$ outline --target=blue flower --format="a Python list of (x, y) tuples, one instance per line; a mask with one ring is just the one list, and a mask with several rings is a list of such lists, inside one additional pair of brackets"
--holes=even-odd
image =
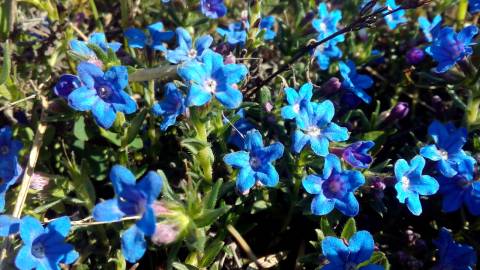
[(281, 108), (281, 116), (285, 119), (296, 119), (297, 123), (303, 120), (302, 111), (305, 111), (307, 106), (310, 102), (313, 94), (312, 92), (313, 86), (311, 83), (307, 83), (303, 84), (297, 93), (294, 88), (286, 87), (284, 90), (286, 98), (289, 105), (287, 105)]
[(317, 58), (316, 59), (318, 65), (321, 70), (326, 70), (328, 69), (330, 65), (331, 59), (337, 59), (341, 57), (343, 53), (342, 52), (338, 47), (338, 46), (332, 43), (327, 43), (329, 44), (322, 44), (316, 47), (314, 51), (313, 56)]
[(478, 33), (478, 28), (472, 25), (465, 28), (458, 34), (450, 27), (446, 27), (440, 30), (434, 37), (432, 44), (426, 48), (426, 51), (438, 64), (435, 70), (437, 73), (441, 73), (445, 72), (454, 66), (459, 61), (472, 54), (473, 50), (470, 46), (474, 44), (472, 41), (473, 37)]
[(93, 216), (96, 221), (116, 221), (126, 216), (142, 216), (139, 220), (122, 234), (122, 250), (123, 254), (128, 261), (133, 263), (139, 260), (145, 252), (146, 246), (145, 236), (151, 236), (155, 233), (156, 219), (152, 205), (160, 194), (163, 184), (162, 179), (158, 174), (153, 171), (148, 172), (137, 184), (134, 175), (126, 168), (116, 164), (111, 170), (110, 176), (116, 196), (112, 199), (107, 200), (97, 204), (93, 210)]
[(19, 232), (20, 226), (20, 219), (7, 215), (0, 215), (0, 237), (6, 237), (10, 235), (16, 234)]
[(217, 100), (227, 108), (232, 109), (239, 107), (243, 98), (242, 94), (238, 89), (237, 83), (243, 80), (249, 71), (244, 64), (229, 64), (225, 65), (221, 55), (208, 49), (201, 58), (202, 62), (194, 61), (187, 62), (178, 69), (178, 73), (186, 83), (189, 89), (187, 97), (187, 105), (201, 106), (210, 101), (213, 94)]
[(169, 127), (174, 124), (175, 124), (177, 116), (181, 114), (185, 111), (184, 99), (183, 95), (175, 85), (174, 83), (168, 83), (165, 87), (165, 93), (164, 98), (161, 102), (154, 104), (152, 109), (153, 113), (157, 116), (162, 116), (163, 120), (160, 126), (161, 130), (164, 131)]
[(224, 162), (227, 164), (240, 169), (237, 177), (236, 186), (240, 193), (244, 194), (250, 190), (256, 183), (260, 183), (266, 186), (271, 187), (276, 186), (279, 180), (279, 176), (272, 162), (282, 157), (284, 151), (284, 147), (281, 143), (277, 142), (265, 147), (263, 143), (261, 133), (257, 130), (250, 130), (245, 137), (245, 146), (244, 151), (240, 151), (228, 154), (224, 156)]
[(477, 258), (475, 249), (468, 245), (456, 243), (453, 239), (449, 231), (445, 228), (441, 228), (439, 238), (433, 241), (439, 251), (438, 259), (438, 263), (431, 269), (438, 270), (448, 269), (453, 270), (470, 270), (474, 268), (477, 262)]
[(174, 36), (174, 32), (170, 31), (165, 31), (164, 26), (162, 22), (157, 22), (146, 27), (150, 35), (147, 36), (143, 30), (136, 28), (130, 28), (126, 29), (125, 34), (130, 48), (143, 48), (146, 46), (150, 47), (154, 50), (164, 52), (167, 50), (163, 43), (170, 41)]
[(71, 92), (68, 98), (69, 105), (76, 110), (81, 111), (86, 111), (91, 110), (95, 119), (100, 126), (104, 128), (110, 128), (113, 124), (115, 120), (117, 112), (122, 112), (126, 114), (134, 113), (137, 109), (136, 102), (123, 90), (128, 84), (128, 75), (127, 68), (123, 66), (116, 66), (111, 68), (105, 73), (95, 65), (87, 62), (81, 62), (77, 68), (77, 72), (83, 85)]
[(183, 28), (180, 27), (176, 29), (178, 44), (180, 45), (174, 50), (168, 50), (166, 56), (167, 61), (175, 64), (196, 59), (199, 60), (205, 51), (212, 45), (213, 39), (210, 35), (206, 35), (202, 36), (196, 40), (194, 49), (192, 46), (192, 39), (189, 33)]
[(476, 162), (473, 158), (467, 155), (462, 149), (467, 139), (467, 130), (464, 128), (460, 128), (456, 129), (452, 122), (445, 125), (437, 121), (433, 121), (428, 128), (428, 133), (434, 140), (436, 144), (425, 146), (420, 149), (420, 154), (424, 157), (436, 162), (436, 166), (442, 175), (448, 177), (452, 177), (458, 173), (463, 173), (470, 179), (473, 177), (473, 167)]
[[(406, 10), (402, 9), (394, 13), (388, 15), (384, 17), (387, 24), (390, 30), (394, 30), (397, 26), (399, 24), (405, 23), (408, 21), (405, 17), (405, 11)], [(399, 7), (395, 2), (395, 0), (387, 0), (386, 3), (387, 8), (388, 6), (388, 10), (394, 10), (398, 8)], [(385, 11), (386, 14), (389, 11)]]
[[(313, 20), (312, 25), (317, 32), (317, 40), (319, 41), (331, 35), (337, 31), (337, 26), (342, 18), (342, 14), (340, 10), (334, 10), (328, 13), (327, 5), (322, 2), (318, 7), (319, 18)], [(332, 44), (333, 45), (344, 41), (344, 36), (343, 34), (334, 38), (325, 44), (326, 45)]]
[(472, 215), (479, 216), (480, 214), (480, 181), (474, 181), (468, 178), (461, 174), (459, 174), (451, 178), (441, 176), (437, 178), (440, 186), (439, 193), (443, 195), (443, 202), (442, 207), (443, 211), (448, 212), (452, 212), (458, 210), (464, 203)]
[(261, 30), (265, 30), (264, 39), (265, 41), (269, 41), (274, 39), (276, 37), (276, 33), (274, 30), (275, 21), (275, 17), (273, 16), (268, 16), (261, 18), (259, 26), (259, 27)]
[(209, 18), (214, 19), (225, 16), (227, 9), (223, 1), (224, 0), (201, 0), (200, 3), (201, 12), (206, 16)]
[(236, 146), (240, 149), (244, 149), (245, 145), (245, 134), (249, 131), (253, 129), (255, 129), (255, 127), (250, 121), (245, 118), (245, 113), (244, 109), (241, 109), (235, 114), (241, 117), (238, 120), (234, 122), (230, 135), (228, 139), (228, 143)]
[(354, 216), (358, 214), (359, 210), (359, 204), (354, 194), (358, 187), (364, 184), (365, 180), (364, 176), (358, 171), (342, 169), (340, 160), (336, 155), (330, 154), (325, 157), (325, 161), (322, 176), (314, 175), (309, 175), (301, 182), (307, 192), (315, 196), (311, 204), (311, 212), (315, 215), (325, 215), (329, 213), (335, 208), (347, 216)]
[(364, 169), (369, 167), (373, 160), (371, 156), (367, 152), (376, 144), (371, 141), (359, 141), (352, 144), (345, 148), (342, 154), (343, 160), (353, 167), (358, 168)]
[(244, 46), (246, 41), (247, 35), (246, 28), (242, 22), (237, 22), (229, 24), (228, 29), (220, 28), (220, 27), (216, 30), (219, 35), (225, 38), (226, 38), (227, 43), (233, 46), (237, 45)]
[(88, 47), (88, 44), (96, 45), (106, 52), (110, 49), (116, 52), (120, 49), (121, 45), (119, 42), (115, 42), (107, 43), (106, 37), (104, 33), (92, 33), (89, 37), (87, 42), (80, 41), (76, 39), (70, 40), (70, 47), (72, 51), (86, 58), (92, 59), (93, 58), (97, 58), (94, 51)]
[(352, 92), (366, 103), (370, 103), (372, 99), (364, 90), (370, 88), (373, 84), (373, 80), (367, 75), (357, 74), (356, 69), (355, 63), (349, 59), (346, 65), (343, 61), (339, 62), (339, 66), (340, 72), (344, 80), (341, 85), (346, 89)]
[(23, 171), (18, 162), (18, 153), (23, 146), (21, 142), (17, 140), (12, 139), (12, 130), (9, 126), (5, 126), (0, 129), (0, 212), (3, 212), (5, 207), (5, 197), (6, 193), (11, 186), (16, 183), (17, 180)]
[(15, 259), (15, 263), (16, 267), (22, 270), (38, 269), (53, 270), (60, 270), (59, 264), (71, 264), (75, 262), (79, 256), (72, 245), (65, 243), (64, 240), (68, 235), (71, 226), (69, 218), (65, 216), (51, 221), (45, 229), (38, 220), (30, 216), (27, 216), (21, 219), (19, 231), (21, 239), (23, 240), (23, 245), (20, 249)]
[(430, 42), (432, 42), (434, 38), (440, 29), (441, 25), (442, 19), (440, 15), (438, 15), (434, 17), (434, 18), (431, 23), (426, 17), (420, 16), (418, 19), (418, 23), (423, 32), (426, 39)]
[(369, 260), (373, 254), (374, 248), (374, 241), (372, 235), (367, 231), (358, 231), (352, 235), (352, 237), (348, 240), (348, 244), (345, 243), (346, 239), (345, 240), (330, 236), (327, 236), (322, 242), (322, 251), (324, 256), (329, 260), (329, 264), (322, 267), (323, 270), (347, 270), (351, 269), (368, 270), (383, 270), (383, 266), (370, 264), (357, 268), (361, 264)]
[(74, 75), (69, 74), (65, 74), (60, 77), (58, 81), (55, 85), (53, 91), (54, 89), (54, 93), (58, 96), (66, 99), (71, 92), (76, 89), (80, 87), (81, 87), (82, 84), (79, 77)]
[(402, 203), (406, 203), (411, 213), (418, 216), (422, 213), (422, 208), (419, 195), (433, 195), (439, 190), (439, 183), (432, 177), (428, 175), (422, 175), (422, 172), (425, 165), (425, 159), (421, 156), (416, 155), (411, 161), (409, 166), (407, 161), (403, 159), (399, 159), (395, 164), (395, 174), (397, 183), (394, 185), (397, 192), (397, 199)]
[(328, 148), (329, 146), (329, 141), (339, 142), (347, 140), (349, 136), (347, 128), (341, 127), (336, 124), (331, 122), (335, 112), (333, 103), (329, 100), (327, 100), (320, 103), (311, 103), (307, 104), (305, 112), (302, 113), (302, 121), (297, 121), (297, 125), (300, 129), (295, 131), (293, 138), (293, 149), (296, 153), (300, 153), (305, 146), (308, 143), (315, 154), (321, 156), (326, 156), (329, 152)]
[(473, 14), (478, 13), (480, 10), (480, 0), (469, 0), (469, 12)]

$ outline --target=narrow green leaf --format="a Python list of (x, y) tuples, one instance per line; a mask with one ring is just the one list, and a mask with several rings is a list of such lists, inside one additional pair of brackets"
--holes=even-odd
[(143, 122), (145, 119), (147, 113), (147, 109), (143, 109), (133, 118), (130, 124), (122, 141), (122, 145), (127, 145), (131, 143), (136, 137), (138, 134)]
[(217, 202), (218, 195), (222, 185), (223, 181), (221, 179), (217, 181), (216, 181), (212, 188), (206, 195), (204, 201), (204, 205), (206, 209), (213, 209), (215, 206)]
[(211, 210), (212, 209), (204, 209), (201, 215), (198, 217), (194, 219), (196, 225), (201, 228), (202, 227), (208, 226), (214, 223), (217, 219), (223, 215), (228, 212), (231, 207), (229, 206), (223, 206), (223, 207)]
[(344, 239), (350, 239), (354, 233), (356, 233), (357, 230), (356, 225), (354, 218), (349, 218), (345, 224), (341, 234), (341, 238)]
[(322, 232), (323, 232), (324, 236), (334, 236), (336, 235), (332, 228), (331, 228), (328, 220), (326, 216), (322, 216), (320, 224)]
[(222, 249), (225, 243), (224, 242), (219, 240), (216, 240), (208, 246), (207, 247), (204, 256), (201, 258), (200, 263), (200, 267), (207, 267), (211, 265), (214, 261), (215, 259)]

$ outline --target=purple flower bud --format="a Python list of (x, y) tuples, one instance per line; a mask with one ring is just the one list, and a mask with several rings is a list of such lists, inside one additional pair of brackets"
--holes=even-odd
[(271, 112), (274, 107), (273, 106), (270, 102), (267, 102), (264, 106), (266, 111), (269, 112)]
[(300, 24), (301, 25), (306, 25), (312, 21), (315, 16), (315, 13), (313, 11), (309, 11), (302, 20)]
[(414, 65), (418, 64), (424, 59), (425, 55), (424, 51), (421, 49), (417, 47), (413, 47), (408, 51), (406, 55), (406, 59), (409, 64)]
[(350, 165), (356, 168), (368, 168), (373, 161), (372, 157), (368, 153), (369, 149), (371, 149), (375, 144), (371, 141), (359, 141), (350, 145), (344, 150), (342, 154), (342, 158)]
[(179, 233), (177, 226), (173, 224), (165, 223), (156, 223), (156, 228), (154, 233), (151, 237), (151, 241), (156, 245), (169, 244), (175, 241)]
[(400, 120), (406, 117), (409, 112), (409, 104), (405, 102), (400, 102), (390, 111), (389, 120)]
[(34, 173), (31, 180), (30, 187), (31, 189), (39, 191), (44, 190), (44, 189), (49, 183), (50, 179), (47, 175), (39, 173)]
[(236, 63), (236, 59), (235, 55), (230, 52), (225, 58), (224, 60), (224, 64), (234, 64)]
[(165, 205), (162, 201), (154, 201), (152, 204), (152, 206), (155, 216), (166, 215), (166, 214), (170, 214), (171, 212)]
[(332, 77), (326, 82), (322, 84), (321, 88), (322, 92), (328, 95), (336, 92), (341, 89), (342, 85), (341, 81), (336, 77)]
[(77, 88), (81, 87), (81, 82), (77, 76), (69, 74), (65, 74), (61, 76), (59, 80), (56, 84), (53, 89), (56, 95), (63, 98), (67, 98), (70, 93)]

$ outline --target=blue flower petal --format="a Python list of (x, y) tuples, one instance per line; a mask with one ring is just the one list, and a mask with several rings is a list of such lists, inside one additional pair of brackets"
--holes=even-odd
[(15, 234), (19, 232), (20, 226), (20, 219), (12, 217), (13, 216), (4, 215), (0, 215), (0, 237), (6, 237), (12, 234)]
[(321, 242), (322, 248), (322, 252), (325, 257), (332, 263), (336, 265), (343, 265), (347, 262), (348, 258), (350, 252), (348, 248), (341, 239), (335, 237), (329, 236), (328, 236)]
[(121, 239), (122, 252), (125, 258), (129, 262), (134, 263), (138, 261), (145, 253), (147, 244), (144, 237), (145, 237), (144, 233), (134, 225), (127, 230), (122, 234)]
[(224, 160), (225, 163), (234, 167), (238, 168), (249, 167), (249, 161), (250, 157), (248, 152), (243, 151), (237, 151), (239, 152), (232, 153), (225, 155)]
[(18, 252), (16, 257), (15, 258), (15, 266), (21, 270), (28, 269), (28, 270), (36, 268), (38, 265), (38, 261), (32, 254), (31, 246), (22, 246)]
[(236, 186), (239, 192), (243, 194), (244, 193), (253, 187), (255, 183), (254, 172), (248, 167), (241, 169), (237, 177)]
[(31, 244), (37, 237), (45, 232), (45, 231), (41, 223), (36, 219), (30, 216), (26, 216), (21, 219), (21, 220), (19, 232), (21, 237), (23, 241), (26, 245), (31, 245)]
[(94, 105), (99, 98), (96, 91), (85, 86), (76, 89), (68, 95), (68, 102), (70, 106), (76, 110), (81, 111), (86, 111), (91, 110), (93, 105)]
[(328, 155), (329, 151), (328, 152), (329, 142), (327, 138), (322, 136), (323, 137), (310, 137), (310, 144), (313, 151), (316, 155), (323, 156), (323, 157), (327, 155)]
[(411, 194), (413, 195), (407, 197), (406, 200), (406, 204), (411, 213), (417, 216), (419, 216), (422, 212), (422, 208), (419, 196), (415, 194)]
[(263, 184), (268, 187), (273, 187), (277, 185), (279, 180), (279, 176), (278, 173), (275, 168), (272, 164), (269, 163), (264, 166), (263, 166), (258, 170), (257, 170), (255, 175), (259, 181)]
[(367, 231), (359, 231), (354, 233), (352, 237), (349, 239), (349, 243), (348, 247), (350, 251), (349, 261), (359, 264), (365, 261), (369, 260), (373, 253), (374, 249), (374, 241), (372, 235)]
[(111, 170), (109, 176), (116, 194), (120, 194), (125, 190), (123, 189), (128, 189), (135, 185), (136, 179), (132, 172), (125, 167), (120, 165), (114, 165)]
[(91, 63), (87, 62), (81, 62), (77, 67), (77, 73), (80, 78), (81, 81), (89, 88), (94, 89), (95, 83), (95, 78), (102, 78), (104, 74), (102, 70), (97, 66)]
[(156, 217), (152, 208), (153, 207), (147, 206), (144, 213), (143, 214), (142, 218), (136, 223), (136, 227), (143, 232), (146, 236), (150, 236), (154, 234), (156, 226)]
[(160, 175), (157, 173), (153, 171), (149, 171), (138, 183), (136, 186), (141, 191), (146, 195), (147, 203), (150, 204), (157, 199), (157, 198), (160, 194), (163, 186), (163, 181)]
[(335, 200), (335, 208), (337, 209), (345, 215), (348, 216), (355, 216), (358, 214), (359, 210), (359, 204), (356, 198), (352, 192), (350, 192), (343, 198), (339, 198)]
[(438, 147), (437, 149), (436, 145), (429, 145), (422, 147), (420, 150), (420, 155), (433, 161), (437, 161), (441, 159), (442, 157), (439, 152)]
[(129, 47), (134, 48), (143, 48), (145, 47), (146, 39), (147, 39), (145, 34), (142, 30), (135, 28), (127, 28), (125, 32), (125, 36), (127, 39)]
[(113, 199), (107, 200), (97, 204), (94, 208), (92, 213), (94, 220), (104, 222), (121, 220), (120, 219), (125, 216), (125, 213), (121, 211), (118, 204), (118, 200), (119, 199), (115, 198)]
[(110, 128), (113, 124), (115, 120), (116, 116), (116, 112), (111, 104), (107, 103), (101, 99), (97, 99), (97, 101), (93, 105), (91, 110), (94, 117), (96, 121), (101, 127), (106, 129)]
[(302, 182), (302, 184), (304, 188), (308, 193), (316, 195), (316, 194), (320, 194), (322, 191), (322, 180), (320, 177), (313, 175), (308, 175)]
[(324, 196), (322, 192), (316, 196), (314, 198), (311, 203), (311, 212), (315, 215), (325, 215), (329, 213), (333, 210), (335, 206), (335, 202), (333, 199), (329, 199)]

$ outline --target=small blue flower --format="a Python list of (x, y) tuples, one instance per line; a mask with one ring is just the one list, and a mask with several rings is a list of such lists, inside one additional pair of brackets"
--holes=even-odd
[(395, 186), (397, 193), (397, 199), (402, 203), (406, 203), (411, 213), (418, 216), (422, 213), (422, 208), (419, 195), (433, 195), (439, 190), (439, 183), (432, 177), (428, 175), (422, 175), (422, 172), (425, 165), (425, 159), (421, 156), (416, 155), (411, 161), (409, 166), (407, 161), (403, 159), (399, 159), (395, 164), (395, 174), (397, 182)]
[(244, 149), (245, 145), (245, 135), (249, 131), (253, 129), (255, 129), (255, 127), (250, 121), (245, 118), (245, 113), (244, 109), (241, 109), (235, 114), (241, 117), (238, 120), (234, 122), (230, 135), (228, 139), (228, 143), (236, 146), (240, 149)]
[(456, 243), (453, 239), (449, 231), (445, 228), (441, 228), (439, 238), (433, 241), (439, 251), (438, 254), (438, 263), (431, 269), (438, 270), (442, 270), (446, 269), (455, 270), (469, 270), (474, 269), (477, 261), (477, 258), (475, 249), (468, 245)]
[(459, 174), (451, 178), (441, 176), (437, 178), (440, 186), (439, 193), (443, 195), (443, 202), (442, 207), (443, 211), (448, 212), (452, 212), (458, 210), (464, 203), (472, 215), (479, 216), (480, 214), (480, 181), (476, 180), (469, 179), (461, 174)]
[[(394, 30), (397, 26), (398, 24), (402, 24), (407, 22), (407, 20), (405, 17), (405, 11), (406, 10), (402, 9), (398, 11), (389, 15), (385, 16), (385, 20), (390, 30)], [(386, 3), (387, 8), (388, 6), (388, 10), (394, 10), (398, 8), (399, 7), (395, 2), (395, 0), (387, 0)], [(387, 12), (389, 11), (385, 11), (385, 13)]]
[(217, 33), (221, 36), (225, 38), (226, 38), (227, 43), (233, 46), (234, 46), (238, 44), (240, 46), (244, 46), (246, 41), (247, 35), (246, 28), (242, 22), (237, 22), (233, 23), (229, 23), (228, 29), (221, 28), (217, 28)]
[(81, 62), (77, 68), (77, 72), (82, 82), (82, 86), (74, 90), (68, 97), (69, 105), (76, 110), (81, 111), (91, 111), (97, 123), (102, 127), (107, 129), (111, 127), (115, 120), (117, 112), (122, 112), (126, 114), (134, 113), (137, 109), (136, 102), (123, 90), (128, 84), (128, 74), (126, 66), (116, 66), (111, 68), (105, 73), (95, 65), (87, 62)]
[(373, 160), (371, 156), (367, 152), (376, 144), (371, 141), (359, 141), (352, 144), (345, 148), (342, 154), (343, 160), (353, 167), (358, 168), (364, 169), (369, 167)]
[(61, 270), (59, 264), (71, 264), (75, 262), (79, 256), (72, 245), (64, 242), (70, 230), (71, 224), (69, 218), (65, 216), (51, 221), (45, 229), (38, 220), (30, 216), (27, 216), (21, 219), (19, 231), (21, 239), (23, 240), (23, 245), (20, 249), (15, 259), (15, 263), (16, 267), (22, 270), (38, 269), (53, 270)]
[(164, 131), (169, 127), (174, 124), (175, 124), (177, 116), (181, 114), (185, 111), (185, 100), (182, 93), (179, 90), (174, 83), (168, 83), (165, 87), (165, 93), (164, 98), (161, 102), (154, 104), (152, 109), (153, 113), (157, 116), (162, 116), (163, 120), (160, 126), (161, 130)]
[(331, 60), (333, 59), (337, 59), (341, 57), (343, 53), (337, 45), (330, 43), (326, 44), (322, 44), (316, 47), (314, 51), (313, 55), (316, 59), (316, 61), (318, 65), (321, 70), (326, 70), (329, 68)]
[(438, 15), (434, 17), (434, 18), (431, 23), (425, 16), (420, 16), (418, 19), (418, 23), (423, 32), (425, 37), (427, 41), (432, 42), (434, 38), (438, 32), (440, 30), (441, 26), (442, 19), (440, 15)]
[(293, 138), (293, 150), (299, 154), (308, 143), (315, 154), (321, 156), (326, 156), (329, 152), (328, 148), (329, 146), (329, 141), (337, 142), (346, 141), (349, 137), (347, 128), (338, 126), (337, 124), (331, 122), (335, 112), (334, 105), (329, 99), (320, 103), (311, 103), (307, 104), (305, 112), (302, 112), (302, 120), (296, 122), (299, 129), (295, 131)]
[(322, 242), (322, 254), (329, 260), (329, 264), (322, 267), (323, 270), (348, 270), (352, 269), (365, 270), (384, 270), (383, 266), (370, 264), (357, 268), (361, 264), (369, 260), (373, 254), (374, 248), (374, 241), (372, 235), (367, 231), (358, 231), (352, 235), (352, 237), (348, 240), (348, 244), (345, 243), (346, 239), (345, 240), (330, 236), (327, 236)]
[(259, 26), (259, 27), (261, 30), (265, 30), (264, 39), (265, 41), (269, 41), (274, 39), (276, 37), (276, 33), (274, 30), (275, 21), (275, 17), (273, 16), (268, 16), (261, 18)]
[(369, 88), (373, 85), (373, 81), (370, 76), (366, 75), (357, 74), (355, 63), (350, 60), (345, 64), (343, 61), (339, 62), (339, 66), (340, 72), (344, 80), (341, 85), (346, 89), (354, 93), (358, 97), (368, 104), (372, 101), (371, 97), (364, 91)]
[(158, 22), (147, 26), (147, 28), (149, 35), (147, 36), (143, 30), (136, 28), (130, 28), (126, 29), (125, 34), (130, 48), (143, 48), (146, 46), (150, 47), (154, 50), (165, 52), (167, 50), (163, 43), (170, 41), (174, 36), (174, 32), (170, 31), (165, 31), (164, 26), (162, 22)]
[(240, 151), (228, 154), (224, 156), (224, 162), (227, 164), (240, 169), (237, 177), (236, 186), (240, 193), (245, 194), (257, 183), (270, 187), (276, 186), (279, 180), (279, 176), (272, 162), (283, 156), (284, 147), (281, 143), (277, 142), (265, 147), (263, 143), (261, 133), (257, 130), (250, 130), (245, 137), (245, 146), (244, 151)]
[(365, 180), (364, 176), (359, 171), (349, 170), (343, 170), (341, 166), (341, 162), (339, 158), (332, 154), (330, 154), (325, 157), (325, 161), (322, 176), (314, 175), (309, 175), (301, 182), (307, 192), (315, 196), (311, 204), (311, 212), (315, 215), (325, 215), (329, 213), (335, 208), (347, 216), (354, 216), (358, 214), (359, 210), (359, 204), (354, 194), (358, 187), (364, 184)]
[(201, 0), (200, 3), (200, 8), (202, 13), (209, 18), (214, 19), (216, 19), (222, 17), (227, 13), (227, 9), (225, 5), (223, 0)]
[(93, 44), (98, 46), (106, 52), (111, 49), (116, 52), (120, 49), (121, 45), (119, 42), (115, 42), (107, 43), (106, 37), (104, 33), (92, 33), (89, 37), (87, 42), (80, 41), (76, 39), (70, 40), (70, 46), (71, 50), (78, 54), (82, 56), (90, 59), (97, 58), (95, 52), (86, 45)]
[(440, 73), (445, 72), (454, 66), (459, 61), (472, 54), (473, 50), (470, 46), (476, 43), (471, 42), (473, 38), (478, 32), (478, 28), (472, 24), (471, 26), (466, 27), (458, 34), (450, 27), (446, 27), (440, 30), (434, 37), (432, 44), (426, 48), (426, 52), (431, 55), (434, 60), (438, 62), (435, 72)]
[(238, 89), (237, 83), (243, 80), (249, 71), (244, 64), (229, 64), (225, 65), (221, 55), (208, 49), (201, 58), (202, 62), (194, 61), (187, 62), (178, 69), (178, 74), (186, 83), (189, 89), (187, 97), (187, 106), (201, 106), (209, 102), (213, 94), (219, 102), (229, 109), (239, 108), (243, 98), (242, 94)]
[(466, 154), (462, 149), (467, 139), (467, 130), (464, 128), (456, 128), (451, 122), (445, 125), (437, 121), (433, 121), (428, 128), (428, 133), (434, 140), (436, 144), (425, 146), (420, 149), (420, 154), (424, 157), (436, 162), (436, 166), (442, 175), (448, 177), (452, 177), (458, 173), (464, 173), (470, 180), (473, 176), (473, 166), (476, 162), (473, 158)]
[(19, 232), (20, 226), (20, 219), (7, 215), (0, 215), (0, 237), (6, 237), (10, 235), (16, 234)]
[(69, 74), (65, 74), (60, 77), (58, 81), (55, 85), (53, 91), (54, 89), (54, 93), (58, 96), (66, 99), (71, 92), (76, 89), (80, 87), (81, 87), (82, 84), (79, 77), (74, 75)]
[[(319, 18), (313, 20), (312, 25), (317, 32), (317, 40), (319, 41), (331, 35), (336, 32), (337, 32), (337, 28), (338, 24), (342, 18), (342, 14), (340, 10), (334, 10), (329, 12), (326, 4), (322, 2), (318, 7), (318, 12)], [(334, 38), (325, 44), (326, 45), (332, 44), (333, 45), (344, 41), (344, 36), (343, 34)]]
[(189, 33), (183, 28), (180, 27), (176, 29), (177, 38), (179, 46), (174, 50), (168, 50), (166, 56), (167, 61), (176, 64), (196, 59), (200, 60), (204, 52), (212, 45), (213, 39), (210, 35), (205, 35), (198, 38), (195, 43), (195, 47), (192, 47), (192, 39)]
[(21, 142), (17, 140), (12, 139), (12, 130), (9, 126), (5, 126), (0, 129), (0, 212), (3, 212), (5, 207), (5, 197), (6, 193), (11, 186), (16, 183), (17, 180), (23, 171), (18, 162), (18, 153), (23, 146)]
[(480, 10), (480, 0), (469, 0), (469, 12), (473, 14), (478, 13)]
[(155, 233), (156, 219), (152, 205), (160, 194), (163, 184), (162, 178), (153, 171), (149, 171), (137, 184), (134, 176), (131, 171), (121, 165), (116, 165), (111, 168), (110, 177), (115, 193), (115, 197), (97, 204), (93, 210), (93, 216), (95, 220), (108, 222), (111, 221), (116, 221), (126, 216), (141, 216), (141, 219), (122, 234), (122, 253), (128, 261), (133, 263), (139, 260), (143, 255), (146, 249), (146, 245), (145, 236), (151, 236)]
[(298, 92), (293, 88), (287, 87), (284, 90), (287, 101), (289, 105), (287, 105), (281, 108), (281, 116), (285, 119), (294, 119), (298, 122), (303, 120), (302, 111), (305, 111), (307, 106), (310, 102), (313, 94), (312, 89), (313, 91), (313, 85), (310, 83), (306, 83), (302, 85)]

